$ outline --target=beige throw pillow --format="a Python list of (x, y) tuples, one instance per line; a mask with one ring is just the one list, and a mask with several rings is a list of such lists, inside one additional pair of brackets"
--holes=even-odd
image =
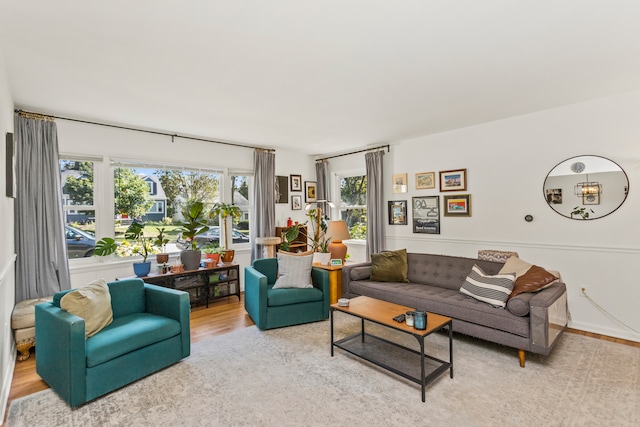
[(86, 338), (93, 336), (113, 321), (113, 314), (111, 304), (111, 299), (108, 286), (104, 279), (99, 279), (81, 288), (79, 288), (64, 295), (60, 301), (60, 307), (64, 310), (85, 319), (85, 332)]

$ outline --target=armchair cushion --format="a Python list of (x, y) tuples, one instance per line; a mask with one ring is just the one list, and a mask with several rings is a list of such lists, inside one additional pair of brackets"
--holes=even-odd
[(60, 307), (67, 312), (77, 315), (85, 320), (85, 335), (88, 339), (100, 331), (112, 322), (113, 318), (113, 314), (109, 289), (104, 279), (99, 279), (83, 287), (67, 293), (60, 300)]
[(293, 289), (276, 289), (275, 286), (267, 292), (268, 307), (281, 306), (292, 304), (296, 304), (308, 302), (321, 301), (323, 300), (323, 292), (317, 288)]
[(311, 282), (311, 272), (313, 260), (313, 254), (304, 256), (290, 255), (279, 253), (277, 254), (278, 270), (278, 277), (272, 289), (291, 288), (312, 288)]

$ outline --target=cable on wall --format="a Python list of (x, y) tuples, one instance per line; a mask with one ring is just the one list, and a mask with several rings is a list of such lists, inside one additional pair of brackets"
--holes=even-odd
[(605, 309), (601, 306), (587, 294), (586, 290), (583, 286), (581, 289), (582, 294), (592, 303), (600, 310), (622, 325), (635, 332), (639, 334), (640, 334), (640, 332), (632, 327), (623, 322), (610, 313)]

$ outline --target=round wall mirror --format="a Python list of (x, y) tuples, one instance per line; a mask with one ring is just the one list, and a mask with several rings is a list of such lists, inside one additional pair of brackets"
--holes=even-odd
[(579, 220), (588, 220), (601, 218), (612, 213), (624, 203), (629, 191), (629, 183), (627, 175), (618, 164), (604, 157), (586, 155), (571, 158), (564, 161), (555, 166), (546, 177), (544, 184), (544, 196), (547, 203), (554, 211), (568, 218)]

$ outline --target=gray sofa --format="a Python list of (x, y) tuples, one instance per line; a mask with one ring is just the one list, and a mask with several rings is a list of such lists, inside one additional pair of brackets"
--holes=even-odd
[(370, 281), (372, 267), (370, 262), (344, 266), (342, 273), (343, 297), (351, 298), (363, 295), (447, 316), (453, 318), (453, 331), (518, 349), (520, 364), (524, 368), (525, 351), (545, 355), (549, 354), (568, 325), (567, 293), (565, 284), (559, 281), (536, 293), (523, 293), (511, 298), (504, 309), (497, 308), (462, 294), (459, 290), (475, 263), (488, 275), (498, 274), (504, 263), (441, 255), (407, 253), (408, 283)]

